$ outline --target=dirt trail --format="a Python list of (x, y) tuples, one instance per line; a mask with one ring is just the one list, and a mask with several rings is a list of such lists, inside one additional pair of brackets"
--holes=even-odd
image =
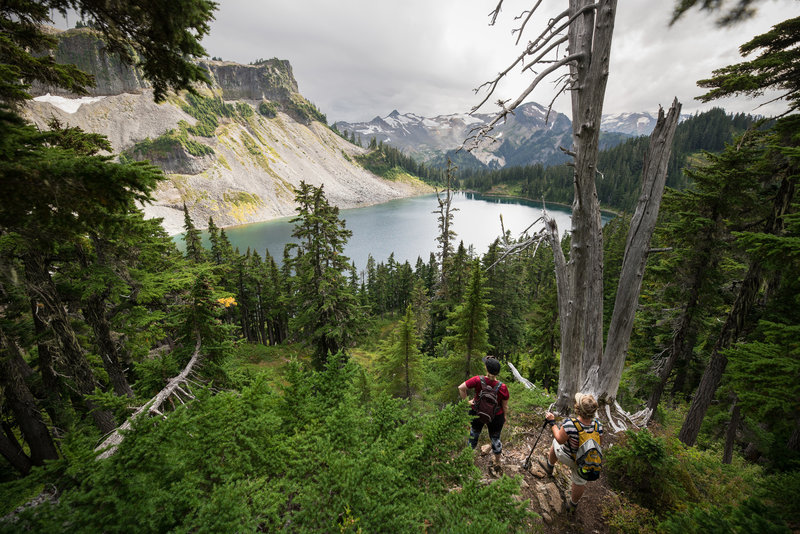
[[(570, 472), (562, 464), (557, 465), (552, 478), (547, 476), (536, 460), (546, 454), (553, 438), (546, 428), (531, 457), (531, 466), (529, 470), (522, 469), (525, 461), (542, 429), (543, 415), (515, 417), (512, 425), (506, 425), (503, 432), (502, 474), (508, 476), (522, 476), (521, 491), (522, 501), (527, 501), (529, 509), (541, 516), (532, 527), (547, 534), (605, 534), (610, 531), (603, 516), (603, 506), (614, 497), (614, 493), (608, 486), (604, 475), (597, 481), (589, 484), (575, 512), (566, 512), (565, 507), (570, 489)], [(482, 470), (484, 482), (488, 484), (498, 478), (489, 471), (492, 454), (485, 430), (479, 443), (479, 454), (476, 458), (476, 465)], [(604, 444), (610, 443), (614, 437), (604, 434)]]

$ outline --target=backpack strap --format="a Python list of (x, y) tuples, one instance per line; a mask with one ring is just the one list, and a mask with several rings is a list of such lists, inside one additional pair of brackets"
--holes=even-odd
[(577, 418), (568, 418), (571, 420), (578, 431), (579, 433), (583, 431), (584, 431), (584, 429), (580, 422), (579, 422)]
[[(577, 418), (570, 418), (570, 419), (576, 427), (579, 433), (585, 431), (584, 427)], [(595, 419), (592, 423), (592, 428), (591, 432), (595, 433), (599, 435), (598, 421)]]
[(483, 376), (479, 376), (479, 378), (482, 390), (483, 389), (487, 388), (486, 387), (485, 377)]

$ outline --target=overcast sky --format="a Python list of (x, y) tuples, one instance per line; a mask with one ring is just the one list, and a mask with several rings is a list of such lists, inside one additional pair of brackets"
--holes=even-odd
[[(497, 24), (490, 28), (488, 15), (497, 0), (296, 0), (269, 2), (246, 0), (220, 0), (211, 32), (203, 42), (209, 55), (243, 63), (275, 57), (290, 60), (302, 94), (317, 105), (330, 120), (362, 121), (386, 115), (394, 109), (426, 116), (466, 112), (480, 100), (472, 90), (507, 67), (539, 27), (532, 20), (520, 45), (515, 47), (511, 31), (519, 23), (513, 19), (534, 1), (507, 0)], [(659, 104), (667, 108), (675, 95), (682, 102), (684, 114), (711, 107), (692, 98), (702, 93), (695, 81), (709, 76), (714, 69), (739, 61), (738, 46), (775, 24), (800, 12), (799, 0), (761, 0), (756, 18), (727, 29), (716, 28), (714, 16), (693, 10), (670, 28), (668, 23), (674, 0), (620, 0), (614, 33), (610, 74), (604, 112), (657, 111)], [(771, 114), (784, 110), (781, 104), (756, 108), (768, 98), (753, 100), (743, 98), (717, 102), (728, 111)], [(532, 78), (517, 72), (495, 95), (504, 99), (516, 98)], [(547, 82), (528, 99), (547, 105), (553, 97), (553, 86)], [(563, 97), (553, 107), (569, 114), (569, 102)], [(562, 9), (566, 1), (545, 0), (543, 4)], [(481, 111), (495, 111), (491, 104)]]

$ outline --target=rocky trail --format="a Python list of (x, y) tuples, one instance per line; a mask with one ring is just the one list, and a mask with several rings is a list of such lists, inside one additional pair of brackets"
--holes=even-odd
[[(565, 507), (570, 490), (570, 470), (558, 463), (552, 477), (548, 477), (536, 460), (546, 454), (553, 438), (546, 428), (532, 455), (529, 470), (524, 469), (524, 463), (542, 429), (543, 414), (538, 416), (515, 416), (511, 425), (507, 424), (503, 432), (503, 453), (501, 462), (502, 476), (522, 476), (520, 501), (528, 503), (528, 509), (540, 515), (540, 519), (533, 520), (530, 530), (553, 534), (604, 534), (610, 531), (603, 516), (604, 504), (614, 499), (615, 495), (608, 485), (604, 474), (598, 481), (589, 484), (575, 512), (567, 512)], [(492, 456), (487, 434), (483, 431), (476, 456), (476, 465), (482, 470), (484, 483), (489, 484), (498, 479), (497, 474), (490, 470)], [(604, 436), (604, 446), (612, 443), (614, 439), (608, 431)]]

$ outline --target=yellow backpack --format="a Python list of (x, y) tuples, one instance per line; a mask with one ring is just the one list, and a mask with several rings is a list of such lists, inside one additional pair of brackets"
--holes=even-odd
[(575, 462), (577, 466), (577, 471), (580, 477), (588, 481), (593, 481), (599, 478), (602, 467), (602, 449), (600, 443), (600, 434), (597, 421), (593, 422), (592, 426), (588, 428), (583, 426), (576, 418), (570, 418), (578, 431), (578, 447), (575, 457)]

